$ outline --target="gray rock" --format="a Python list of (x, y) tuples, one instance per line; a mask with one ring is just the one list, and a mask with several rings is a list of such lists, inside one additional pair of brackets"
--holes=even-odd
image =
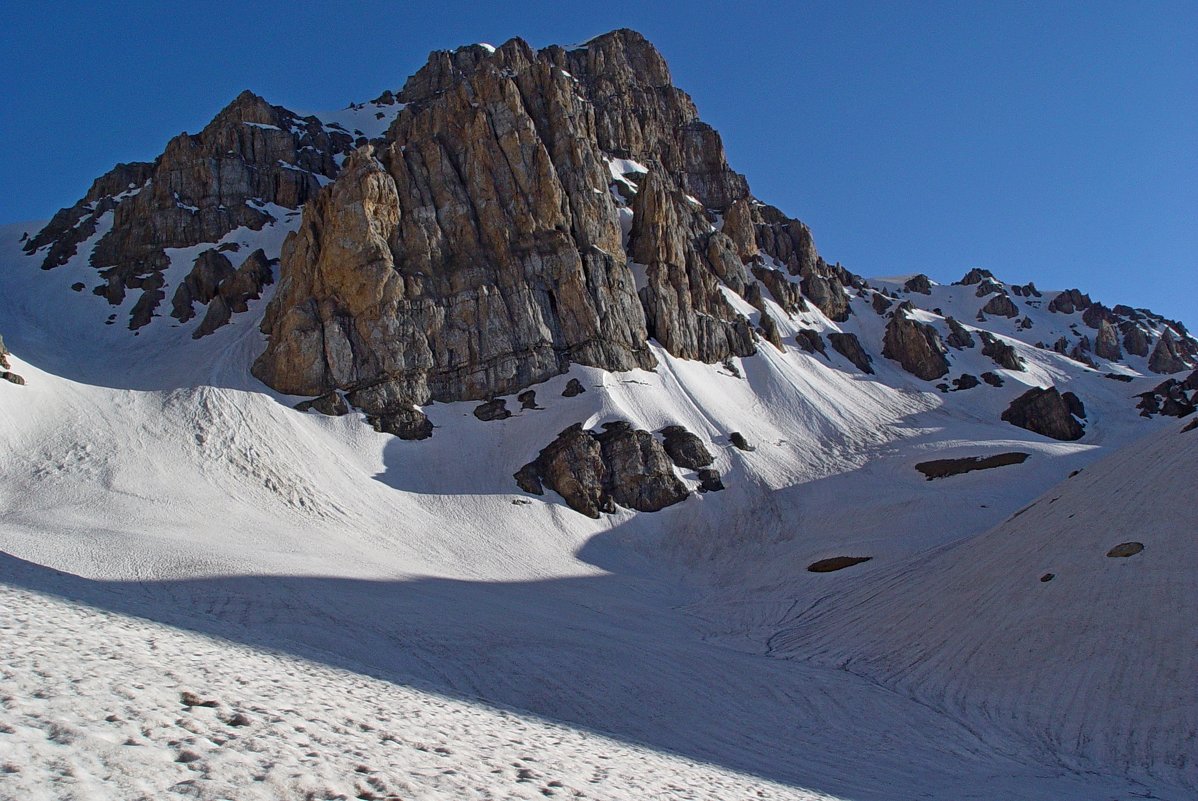
[(564, 397), (570, 398), (586, 392), (586, 390), (577, 378), (572, 378), (567, 383), (561, 394)]
[(498, 398), (479, 405), (473, 411), (474, 416), (481, 421), (492, 421), (510, 418), (512, 414), (506, 407), (506, 400)]

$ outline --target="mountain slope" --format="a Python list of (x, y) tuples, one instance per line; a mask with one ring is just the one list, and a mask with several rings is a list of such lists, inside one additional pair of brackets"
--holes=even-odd
[[(651, 44), (623, 30), (574, 49), (473, 46), (436, 54), (398, 92), (335, 114), (299, 115), (244, 94), (199, 135), (178, 137), (156, 163), (113, 172), (47, 225), (0, 229), (0, 328), (23, 386), (0, 381), (0, 578), (23, 609), (45, 604), (77, 631), (89, 605), (109, 612), (134, 649), (151, 633), (135, 616), (217, 638), (175, 644), (219, 655), (221, 639), (242, 644), (251, 663), (267, 648), (295, 658), (544, 718), (797, 787), (860, 799), (1017, 797), (1055, 799), (1144, 792), (1183, 798), (1191, 767), (1175, 759), (1187, 707), (1147, 745), (1135, 694), (1045, 705), (1071, 714), (1064, 729), (962, 654), (925, 647), (910, 679), (893, 668), (911, 628), (843, 641), (795, 611), (843, 608), (852, 622), (874, 587), (901, 582), (911, 610), (923, 603), (921, 569), (959, 551), (980, 564), (1010, 557), (988, 532), (1073, 471), (1175, 428), (1198, 394), (1192, 370), (1198, 346), (1183, 325), (1142, 310), (1096, 304), (1076, 290), (1042, 292), (975, 269), (951, 287), (916, 276), (867, 280), (819, 257), (807, 226), (754, 199)], [(663, 479), (686, 490), (652, 514), (608, 503), (591, 518), (569, 503), (570, 480), (597, 491)], [(515, 476), (571, 426), (602, 460), (560, 459), (538, 496)], [(685, 427), (724, 489), (667, 451), (669, 426)], [(916, 466), (932, 460), (1003, 457), (1004, 466), (929, 480)], [(845, 572), (810, 573), (813, 561), (868, 556)], [(625, 425), (635, 448), (595, 445)], [(829, 650), (808, 663), (766, 657), (805, 655), (811, 641)], [(70, 645), (30, 625), (50, 655)], [(841, 656), (871, 665), (864, 678), (841, 670)], [(984, 714), (991, 693), (1006, 706), (1003, 719)], [(358, 679), (318, 674), (349, 693)], [(1160, 519), (1179, 503), (1176, 475)], [(1037, 683), (1054, 674), (1022, 662)], [(1048, 395), (1048, 414), (1023, 399)]]
[[(849, 582), (791, 620), (771, 640), (773, 655), (831, 664), (911, 692), (974, 720), (1011, 729), (1057, 749), (1062, 758), (1083, 756), (1152, 781), (1170, 768), (1198, 787), (1198, 767), (1193, 758), (1198, 740), (1198, 689), (1190, 678), (1198, 673), (1198, 626), (1192, 613), (1198, 602), (1195, 491), (1198, 485), (1198, 435), (1172, 425), (1075, 474), (986, 534), (928, 553), (860, 581)], [(1129, 556), (1110, 555), (1122, 543), (1138, 543), (1144, 549)]]

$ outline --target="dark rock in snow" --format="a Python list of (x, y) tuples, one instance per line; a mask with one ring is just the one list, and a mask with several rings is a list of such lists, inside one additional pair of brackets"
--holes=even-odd
[(873, 557), (866, 556), (862, 557), (846, 556), (839, 556), (819, 560), (810, 564), (807, 569), (809, 572), (818, 573), (823, 573), (834, 572), (840, 570), (871, 560)]
[(872, 294), (871, 303), (873, 310), (879, 315), (883, 315), (893, 304), (893, 302), (880, 293), (876, 292)]
[(865, 373), (874, 375), (874, 371), (871, 365), (872, 359), (865, 351), (856, 335), (852, 333), (829, 332), (828, 339), (834, 349), (849, 360), (852, 364)]
[(521, 489), (538, 494), (544, 486), (558, 493), (572, 509), (596, 519), (601, 512), (614, 512), (617, 505), (641, 511), (656, 511), (684, 500), (689, 494), (685, 486), (676, 476), (670, 459), (662, 445), (648, 432), (634, 429), (628, 422), (605, 423), (603, 432), (586, 431), (578, 423), (565, 430), (532, 461), (514, 475)]
[(933, 460), (916, 464), (915, 468), (930, 480), (967, 473), (972, 471), (990, 469), (1023, 463), (1031, 455), (1025, 452), (1008, 452), (987, 456)]
[(995, 277), (991, 271), (981, 268), (974, 268), (970, 269), (958, 283), (961, 285), (969, 285), (978, 284), (985, 280), (994, 280)]
[(982, 308), (981, 312), (985, 314), (1010, 318), (1016, 317), (1019, 313), (1017, 308), (1009, 296), (1004, 293), (993, 296)]
[(924, 274), (918, 274), (908, 279), (904, 284), (904, 289), (910, 292), (914, 292), (927, 295), (931, 295), (931, 286), (930, 279)]
[(294, 408), (302, 412), (313, 410), (328, 416), (342, 416), (349, 413), (349, 406), (339, 393), (331, 392), (316, 398), (298, 403)]
[(1002, 387), (1005, 382), (1001, 376), (993, 372), (985, 372), (980, 376), (984, 382), (994, 387)]
[(518, 394), (517, 399), (521, 404), (522, 410), (536, 410), (541, 409), (536, 402), (536, 394), (534, 390), (527, 390)]
[(954, 318), (950, 316), (945, 320), (950, 332), (945, 341), (950, 346), (957, 349), (971, 348), (975, 346), (975, 342), (970, 332), (966, 329)]
[(473, 411), (474, 416), (481, 421), (489, 421), (502, 420), (511, 417), (511, 413), (506, 407), (506, 399), (498, 398), (479, 405)]
[(812, 353), (816, 352), (826, 356), (826, 350), (825, 343), (817, 330), (813, 329), (800, 329), (796, 335), (796, 343), (805, 353)]
[(886, 328), (884, 339), (883, 356), (896, 361), (908, 372), (926, 380), (932, 380), (948, 374), (949, 366), (945, 354), (945, 348), (938, 333), (932, 326), (918, 322), (907, 316), (911, 308), (910, 302), (905, 302), (898, 307)]
[(682, 426), (678, 425), (672, 425), (662, 429), (665, 450), (675, 465), (686, 469), (697, 470), (710, 465), (714, 462), (714, 458), (703, 443), (702, 439)]
[(1110, 558), (1126, 558), (1141, 553), (1145, 547), (1141, 542), (1129, 541), (1117, 545), (1113, 547), (1107, 552), (1106, 556)]
[(698, 469), (698, 477), (700, 481), (699, 492), (711, 492), (724, 490), (725, 487), (719, 474), (716, 470), (708, 468)]
[(1070, 289), (1056, 295), (1048, 306), (1048, 311), (1066, 314), (1071, 314), (1077, 311), (1082, 311), (1090, 306), (1092, 302), (1088, 295), (1082, 294), (1078, 289)]
[(735, 447), (740, 450), (748, 452), (756, 450), (755, 446), (750, 446), (741, 432), (732, 432), (729, 436), (730, 443)]
[(971, 374), (965, 373), (952, 381), (956, 392), (974, 388), (980, 385), (979, 379)]
[(567, 398), (574, 397), (585, 392), (585, 389), (577, 378), (571, 378), (567, 383), (561, 394), (562, 396)]
[(1025, 365), (1013, 346), (987, 332), (978, 332), (982, 342), (982, 354), (988, 356), (998, 365), (1006, 369), (1021, 371), (1025, 370)]
[(1080, 402), (1075, 395), (1073, 403), (1063, 397), (1054, 386), (1046, 389), (1032, 388), (1011, 402), (1007, 410), (1002, 413), (1001, 419), (1014, 425), (1057, 440), (1070, 441), (1079, 439), (1085, 434), (1082, 425), (1075, 419), (1072, 409), (1080, 407)]

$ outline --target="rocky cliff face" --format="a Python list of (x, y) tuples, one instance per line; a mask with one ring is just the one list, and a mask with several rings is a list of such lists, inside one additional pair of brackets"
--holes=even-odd
[(754, 353), (758, 340), (749, 321), (732, 307), (726, 293), (761, 298), (749, 265), (770, 275), (770, 295), (795, 308), (804, 294), (836, 320), (848, 315), (844, 286), (861, 280), (820, 260), (807, 227), (752, 199), (744, 178), (728, 167), (718, 133), (700, 121), (690, 97), (673, 86), (661, 55), (634, 31), (616, 31), (571, 51), (554, 46), (537, 52), (517, 38), (492, 51), (478, 45), (435, 55), (398, 93), (405, 105), (381, 143), (352, 154), (338, 178), (306, 205), (301, 229), (284, 246), (279, 287), (262, 326), (270, 345), (254, 366), (255, 375), (277, 390), (309, 395), (383, 387), (390, 403), (403, 405), (507, 395), (581, 363), (616, 370), (654, 367), (649, 337), (675, 356), (713, 362)]

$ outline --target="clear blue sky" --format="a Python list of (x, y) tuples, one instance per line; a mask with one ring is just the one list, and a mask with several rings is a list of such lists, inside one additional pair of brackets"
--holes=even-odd
[(0, 223), (43, 218), (78, 199), (93, 178), (119, 161), (152, 159), (177, 132), (197, 130), (244, 87), (278, 104), (308, 109), (337, 108), (400, 86), (432, 50), (521, 36), (535, 46), (577, 42), (618, 26), (639, 29), (664, 52), (678, 85), (692, 93), (704, 118), (722, 131), (733, 166), (747, 175), (755, 194), (810, 223), (823, 255), (867, 276), (922, 271), (943, 282), (957, 279), (971, 266), (985, 266), (1005, 279), (1054, 288), (1077, 286), (1106, 302), (1145, 306), (1198, 326), (1198, 2), (713, 3), (587, 2), (465, 4), (432, 0), (422, 3), (126, 3), (3, 4), (0, 16), (1, 153)]

